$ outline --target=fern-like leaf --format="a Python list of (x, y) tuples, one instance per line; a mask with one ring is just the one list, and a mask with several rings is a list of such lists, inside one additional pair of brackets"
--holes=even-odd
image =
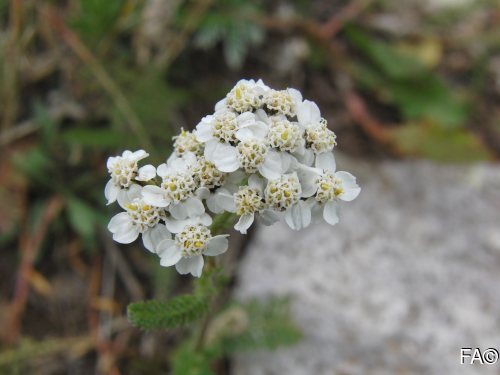
[(208, 309), (208, 299), (195, 295), (182, 295), (176, 297), (169, 301), (164, 302), (153, 300), (142, 302), (133, 303), (128, 306), (128, 320), (135, 326), (145, 330), (166, 329), (181, 326), (197, 320), (205, 314)]

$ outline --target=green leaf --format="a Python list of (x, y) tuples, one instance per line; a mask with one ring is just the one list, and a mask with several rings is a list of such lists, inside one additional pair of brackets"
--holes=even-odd
[(132, 303), (128, 307), (128, 320), (135, 326), (147, 330), (163, 329), (172, 328), (188, 324), (202, 317), (206, 312), (208, 308), (208, 302), (206, 298), (195, 295), (182, 295), (176, 297), (169, 301), (163, 302), (154, 300), (143, 302)]
[(405, 153), (424, 157), (443, 162), (452, 162), (469, 163), (479, 161), (491, 160), (492, 156), (486, 147), (471, 133), (465, 130), (459, 129), (444, 129), (432, 123), (423, 123), (419, 124), (409, 124), (398, 127), (391, 130), (391, 134), (401, 150)]
[(216, 375), (211, 368), (211, 364), (212, 358), (204, 351), (195, 351), (189, 342), (188, 342), (179, 348), (173, 357), (172, 362), (172, 374), (175, 375)]
[[(228, 313), (233, 309), (233, 314), (227, 314), (226, 321), (224, 324), (218, 324), (221, 328), (220, 332), (210, 332), (214, 335), (219, 336), (219, 344), (225, 353), (231, 353), (248, 350), (265, 349), (272, 350), (280, 347), (294, 345), (302, 338), (302, 334), (291, 318), (290, 313), (289, 298), (272, 298), (265, 301), (253, 300), (246, 304), (242, 305), (240, 311), (230, 307)], [(246, 320), (246, 327), (242, 330), (242, 325), (244, 325)], [(242, 317), (242, 313), (247, 315)], [(223, 320), (225, 316), (221, 316)]]
[(347, 34), (349, 39), (368, 57), (369, 60), (351, 64), (351, 70), (353, 75), (360, 84), (367, 88), (376, 92), (378, 98), (391, 104), (397, 105), (406, 119), (411, 120), (429, 120), (444, 128), (456, 128), (464, 125), (469, 115), (469, 104), (462, 98), (438, 75), (424, 66), (421, 62), (400, 52), (397, 48), (371, 37), (357, 29), (349, 28)]
[(82, 200), (75, 198), (70, 198), (67, 205), (68, 211), (68, 218), (71, 225), (76, 232), (81, 235), (84, 239), (89, 240), (93, 238), (98, 220), (98, 214), (95, 209)]
[(13, 162), (18, 169), (29, 178), (40, 184), (46, 185), (50, 183), (50, 176), (53, 175), (54, 166), (53, 162), (44, 150), (40, 147), (35, 147), (21, 154), (22, 153), (15, 154), (13, 158)]
[[(63, 141), (72, 145), (79, 145), (90, 148), (95, 149), (97, 148), (104, 149), (118, 148), (126, 142), (123, 135), (115, 131), (107, 129), (77, 128), (74, 128), (63, 132), (62, 137)], [(127, 140), (129, 145), (131, 140)]]
[(346, 34), (349, 40), (370, 58), (384, 74), (391, 78), (399, 79), (404, 78), (413, 78), (427, 74), (424, 65), (417, 60), (401, 53), (395, 48), (386, 43), (379, 41), (358, 29), (350, 27), (346, 29)]

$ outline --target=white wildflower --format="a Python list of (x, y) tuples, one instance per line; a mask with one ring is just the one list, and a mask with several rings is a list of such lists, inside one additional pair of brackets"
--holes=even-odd
[(108, 228), (113, 235), (113, 239), (120, 243), (130, 243), (136, 240), (141, 233), (145, 247), (150, 251), (157, 252), (157, 246), (160, 241), (171, 237), (169, 232), (164, 225), (159, 223), (164, 215), (164, 210), (145, 203), (141, 196), (141, 187), (137, 185), (132, 185), (130, 189), (129, 193), (122, 203), (122, 207), (125, 211), (118, 214), (113, 217), (108, 224)]
[(105, 196), (107, 200), (107, 204), (111, 204), (121, 197), (123, 193), (123, 189), (128, 189), (135, 181), (146, 181), (156, 177), (155, 169), (151, 164), (138, 169), (138, 162), (150, 155), (143, 150), (132, 152), (126, 149), (121, 156), (109, 157), (107, 161), (107, 167), (111, 178), (106, 185), (105, 190)]
[(234, 195), (235, 211), (239, 218), (239, 219), (234, 228), (243, 234), (246, 234), (249, 227), (251, 226), (255, 219), (255, 215), (259, 214), (263, 220), (262, 220), (265, 225), (270, 225), (279, 220), (279, 215), (275, 212), (267, 208), (264, 197), (264, 181), (256, 175), (250, 176), (248, 186), (240, 186), (238, 190)]
[(180, 274), (191, 274), (196, 277), (201, 277), (204, 262), (203, 255), (208, 256), (216, 256), (225, 252), (228, 247), (227, 235), (222, 235), (212, 236), (208, 227), (200, 222), (192, 221), (183, 226), (180, 230), (176, 232), (174, 239), (164, 239), (158, 246), (158, 253), (160, 257), (160, 264), (166, 267), (174, 265)]
[(187, 153), (201, 154), (203, 149), (203, 145), (197, 139), (196, 135), (193, 132), (185, 131), (182, 127), (181, 132), (178, 136), (173, 137), (174, 143), (174, 151), (177, 156), (182, 156)]
[(296, 108), (302, 100), (302, 96), (298, 90), (292, 89), (285, 90), (269, 90), (265, 95), (263, 99), (266, 108), (272, 113), (276, 113), (284, 115), (290, 117), (294, 117), (296, 114)]
[(171, 214), (178, 219), (184, 219), (190, 216), (196, 216), (201, 215), (204, 211), (204, 206), (200, 199), (196, 196), (196, 192), (198, 185), (196, 180), (195, 171), (198, 161), (194, 154), (190, 153), (181, 158), (170, 159), (167, 164), (160, 165), (157, 169), (157, 173), (162, 179), (160, 186), (152, 185), (145, 186), (142, 193), (145, 202), (157, 207), (168, 207)]
[(253, 80), (240, 80), (225, 98), (224, 105), (233, 110), (239, 113), (248, 111), (252, 111), (261, 107), (263, 103), (263, 99), (266, 92), (270, 90), (267, 86), (263, 84), (262, 80), (255, 81)]

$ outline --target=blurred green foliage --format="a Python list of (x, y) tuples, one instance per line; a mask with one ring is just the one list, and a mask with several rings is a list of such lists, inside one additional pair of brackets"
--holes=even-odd
[(206, 49), (213, 49), (221, 41), (223, 45), (223, 55), (227, 65), (233, 69), (237, 69), (241, 68), (249, 52), (253, 48), (258, 49), (258, 45), (263, 42), (264, 36), (264, 30), (259, 25), (255, 23), (255, 18), (260, 14), (260, 9), (257, 2), (251, 2), (240, 0), (224, 0), (216, 2), (214, 7), (205, 15), (196, 33), (194, 41), (196, 46)]

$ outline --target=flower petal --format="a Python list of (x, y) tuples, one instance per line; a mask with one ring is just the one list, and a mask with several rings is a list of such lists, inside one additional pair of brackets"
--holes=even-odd
[(152, 179), (156, 176), (156, 168), (152, 165), (146, 165), (138, 169), (138, 175), (135, 179), (139, 181), (148, 181)]
[(177, 233), (181, 232), (184, 228), (185, 226), (189, 224), (191, 220), (187, 219), (188, 220), (178, 220), (172, 217), (168, 217), (164, 219), (166, 227), (171, 233)]
[(201, 276), (204, 263), (203, 256), (199, 255), (189, 258), (181, 258), (176, 265), (176, 268), (179, 273), (184, 275), (190, 273), (197, 278)]
[(317, 123), (321, 120), (321, 116), (319, 108), (314, 102), (305, 99), (302, 103), (297, 106), (296, 112), (298, 121), (304, 126), (313, 123)]
[(182, 257), (181, 251), (175, 244), (174, 240), (164, 240), (159, 246), (159, 250), (162, 250), (159, 254), (160, 258), (160, 265), (164, 267), (168, 267), (173, 265), (179, 262)]
[(108, 229), (111, 233), (115, 233), (120, 231), (120, 228), (130, 225), (132, 221), (129, 215), (125, 212), (121, 212), (112, 217), (108, 225)]
[(212, 139), (213, 139), (212, 126), (211, 122), (212, 120), (212, 116), (205, 116), (197, 126), (195, 131), (194, 132), (194, 133), (196, 137), (199, 142), (206, 142)]
[(207, 248), (204, 252), (203, 254), (205, 255), (212, 256), (216, 256), (221, 254), (227, 251), (228, 247), (228, 238), (227, 240), (228, 235), (218, 235), (213, 237), (212, 237), (209, 243)]
[(162, 241), (166, 239), (171, 239), (171, 233), (169, 232), (164, 224), (159, 224), (145, 231), (142, 235), (143, 242), (146, 249), (156, 254), (158, 250), (158, 244)]
[(273, 210), (268, 209), (264, 209), (259, 215), (260, 222), (264, 225), (269, 226), (279, 221), (281, 216), (280, 213)]
[(142, 197), (145, 203), (149, 204), (156, 207), (166, 207), (169, 205), (169, 201), (165, 199), (165, 195), (163, 189), (157, 186), (152, 185), (148, 185), (142, 188)]
[(273, 180), (279, 178), (282, 173), (282, 159), (279, 152), (273, 150), (269, 150), (266, 155), (264, 161), (260, 167), (259, 165), (259, 171), (263, 176), (269, 180)]
[(285, 220), (289, 227), (295, 230), (299, 230), (305, 228), (310, 224), (311, 220), (311, 210), (310, 206), (306, 202), (301, 200), (294, 205), (288, 210), (286, 211), (285, 216)]
[(172, 204), (170, 205), (169, 210), (173, 217), (178, 220), (183, 220), (187, 218), (188, 216), (188, 211), (185, 202), (178, 202), (180, 203)]
[(327, 152), (321, 153), (316, 155), (315, 167), (320, 169), (334, 172), (336, 168), (336, 164), (335, 159), (333, 152), (329, 151), (331, 152)]
[(243, 234), (247, 234), (247, 231), (254, 221), (254, 214), (245, 214), (240, 217), (238, 221), (233, 228)]
[(139, 235), (140, 231), (138, 226), (133, 224), (134, 223), (129, 223), (131, 224), (119, 228), (121, 229), (113, 234), (113, 238), (116, 242), (124, 244), (127, 244), (132, 242), (136, 240)]
[(250, 187), (258, 190), (262, 193), (265, 187), (265, 181), (256, 174), (253, 174), (249, 177), (248, 182), (248, 186), (250, 186)]
[(112, 180), (109, 180), (105, 187), (104, 195), (107, 200), (107, 205), (108, 205), (115, 202), (117, 198), (118, 194), (121, 189), (117, 185), (116, 186)]
[(299, 178), (301, 184), (302, 192), (301, 197), (309, 197), (315, 194), (317, 190), (316, 181), (317, 177), (321, 174), (321, 170), (315, 168), (309, 167), (302, 165), (300, 165), (297, 170), (297, 174)]
[(335, 176), (342, 180), (343, 192), (339, 196), (340, 199), (346, 201), (351, 201), (355, 199), (359, 195), (361, 188), (357, 185), (356, 181), (356, 177), (354, 177), (351, 173), (343, 171), (335, 172)]
[(337, 202), (335, 201), (330, 201), (325, 204), (323, 212), (323, 217), (326, 222), (331, 225), (336, 225), (339, 221), (339, 206)]
[(208, 160), (215, 164), (218, 169), (223, 172), (232, 172), (236, 171), (239, 167), (238, 151), (237, 151), (236, 147), (230, 145), (226, 143), (223, 143), (216, 141), (216, 143), (210, 151), (209, 154), (211, 160), (205, 155)]

